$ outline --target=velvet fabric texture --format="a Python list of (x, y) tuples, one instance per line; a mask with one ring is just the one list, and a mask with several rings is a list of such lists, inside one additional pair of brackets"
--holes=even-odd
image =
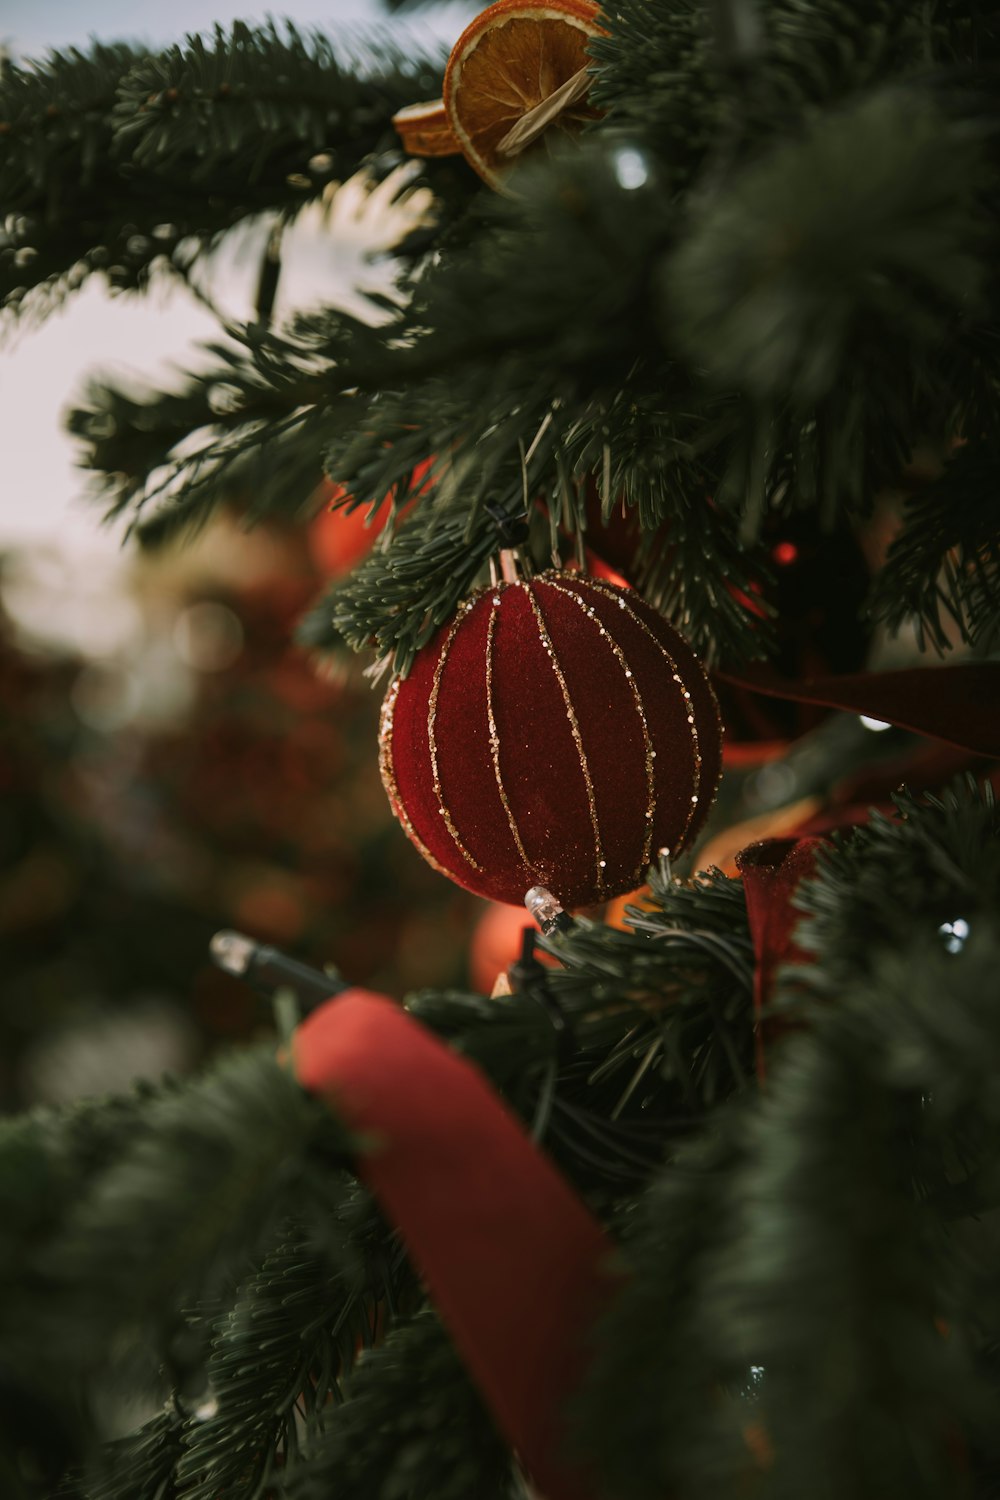
[(545, 885), (568, 909), (589, 905), (633, 889), (642, 882), (647, 864), (663, 848), (675, 854), (696, 836), (714, 800), (721, 764), (721, 730), (713, 692), (696, 655), (665, 620), (633, 592), (575, 574), (547, 572), (529, 581), (497, 584), (477, 592), (419, 655), (408, 678), (391, 684), (383, 710), (380, 765), (390, 801), (410, 839), (432, 864), (459, 884), (489, 899), (520, 904), (530, 886)]
[(756, 1021), (756, 1062), (758, 1078), (763, 1081), (765, 1069), (764, 1045), (783, 1029), (782, 1024), (766, 1014), (779, 970), (786, 965), (808, 962), (808, 955), (795, 943), (795, 931), (804, 917), (792, 900), (800, 883), (814, 876), (817, 854), (824, 841), (819, 836), (765, 840), (749, 845), (737, 856), (736, 863), (743, 880), (750, 929), (756, 962), (754, 993)]
[(764, 664), (752, 664), (736, 672), (717, 672), (720, 679), (756, 693), (859, 713), (923, 735), (931, 736), (956, 747), (993, 758), (1000, 756), (1000, 662), (975, 662), (821, 677), (789, 681)]

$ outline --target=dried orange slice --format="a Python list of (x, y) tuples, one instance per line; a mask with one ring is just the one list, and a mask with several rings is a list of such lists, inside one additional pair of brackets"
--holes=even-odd
[(590, 0), (500, 0), (479, 15), (462, 34), (449, 57), (444, 80), (444, 104), (453, 133), (471, 166), (492, 186), (500, 187), (518, 159), (538, 138), (552, 130), (575, 132), (597, 113), (584, 102), (589, 83), (587, 45), (591, 38), (604, 33), (598, 22), (599, 6)]
[(407, 106), (392, 117), (392, 123), (396, 129), (408, 154), (419, 157), (431, 157), (460, 154), (462, 149), (450, 125), (443, 99)]

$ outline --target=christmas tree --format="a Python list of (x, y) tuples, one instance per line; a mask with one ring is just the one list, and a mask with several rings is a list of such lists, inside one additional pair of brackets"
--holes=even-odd
[[(0, 293), (9, 322), (41, 318), (94, 274), (136, 292), (158, 271), (190, 283), (223, 235), (267, 216), (255, 320), (221, 327), (210, 365), (169, 391), (95, 384), (70, 419), (108, 510), (147, 548), (201, 526), (218, 506), (305, 524), (321, 505), (383, 525), (378, 544), (308, 612), (299, 633), (313, 652), (360, 651), (389, 678), (378, 751), (401, 830), (444, 878), (534, 912), (548, 966), (526, 945), (495, 991), (371, 996), (229, 936), (219, 957), (275, 992), (276, 1038), (231, 1052), (198, 1077), (3, 1122), (0, 1489), (13, 1500), (453, 1499), (538, 1493), (550, 1500), (1000, 1496), (1000, 1302), (995, 1271), (1000, 1190), (1000, 826), (990, 780), (1000, 751), (996, 633), (1000, 620), (1000, 297), (996, 282), (1000, 9), (984, 0), (714, 0), (502, 0), (471, 22), (446, 58), (415, 50), (395, 17), (355, 49), (284, 26), (237, 26), (154, 53), (106, 43), (6, 69), (0, 82)], [(303, 208), (356, 174), (406, 213), (390, 294), (272, 319), (283, 236)], [(625, 926), (601, 919), (604, 904), (630, 893)]]

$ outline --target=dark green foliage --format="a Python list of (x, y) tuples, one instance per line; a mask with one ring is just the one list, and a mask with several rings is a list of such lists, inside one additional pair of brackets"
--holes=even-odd
[(317, 606), (299, 637), (307, 644), (330, 644), (323, 626), (328, 618), (335, 632), (357, 649), (372, 646), (379, 658), (392, 654), (394, 669), (407, 671), (415, 654), (454, 610), (457, 601), (469, 592), (484, 565), (497, 550), (496, 523), (484, 512), (468, 519), (463, 512), (427, 507), (398, 529), (392, 549), (386, 554), (375, 552), (348, 579), (333, 587)]
[(272, 193), (280, 177), (321, 150), (333, 158), (321, 171), (331, 178), (351, 171), (364, 154), (396, 143), (389, 121), (396, 109), (439, 88), (440, 71), (428, 56), (412, 55), (383, 40), (378, 65), (366, 72), (360, 57), (340, 53), (320, 34), (301, 35), (291, 24), (255, 29), (237, 21), (229, 36), (219, 27), (208, 40), (197, 36), (134, 65), (120, 83), (114, 117), (115, 144), (134, 172), (151, 172), (166, 182), (176, 179), (239, 198), (269, 181)]
[(342, 1383), (360, 1351), (392, 1325), (400, 1307), (417, 1296), (409, 1268), (363, 1190), (347, 1181), (337, 1203), (327, 1199), (323, 1216), (309, 1217), (309, 1202), (298, 1201), (299, 1223), (284, 1233), (237, 1289), (232, 1309), (213, 1315), (207, 1308), (189, 1318), (208, 1354), (186, 1393), (171, 1398), (166, 1411), (130, 1436), (107, 1445), (77, 1479), (87, 1500), (159, 1500), (161, 1484), (190, 1500), (246, 1500), (271, 1493), (280, 1473), (299, 1447), (298, 1429), (320, 1431), (343, 1396)]
[[(14, 1225), (12, 1273), (18, 1272), (19, 1295), (5, 1300), (1, 1342), (6, 1356), (37, 1370), (85, 1373), (100, 1369), (110, 1349), (138, 1360), (137, 1370), (149, 1373), (166, 1353), (187, 1364), (189, 1340), (183, 1335), (181, 1308), (217, 1294), (301, 1193), (305, 1149), (312, 1142), (326, 1140), (326, 1161), (349, 1144), (266, 1051), (238, 1054), (200, 1080), (153, 1094), (141, 1108), (112, 1106), (92, 1115), (102, 1127), (98, 1137), (87, 1119), (50, 1117), (9, 1128), (0, 1150), (3, 1172), (30, 1218)], [(34, 1196), (42, 1172), (53, 1178), (46, 1197)], [(62, 1180), (82, 1158), (83, 1170), (64, 1186)]]
[[(276, 1456), (294, 1454), (298, 1421), (315, 1426), (329, 1403), (340, 1399), (340, 1376), (353, 1363), (356, 1347), (371, 1341), (378, 1302), (357, 1268), (351, 1290), (341, 1270), (333, 1268), (300, 1231), (271, 1252), (241, 1288), (235, 1305), (216, 1330), (207, 1367), (209, 1404), (195, 1409), (184, 1427), (184, 1451), (177, 1466), (177, 1483), (192, 1500), (218, 1500), (262, 1494), (274, 1483)], [(353, 1223), (344, 1215), (344, 1232), (359, 1231), (364, 1224), (355, 1210)], [(372, 1287), (378, 1285), (377, 1266), (369, 1267)]]
[[(529, 516), (523, 551), (536, 565), (580, 549), (596, 519), (624, 505), (642, 526), (632, 574), (703, 652), (735, 660), (767, 649), (769, 635), (739, 599), (763, 569), (762, 522), (801, 508), (840, 526), (864, 516), (919, 446), (954, 455), (941, 476), (913, 497), (874, 594), (873, 612), (895, 629), (915, 615), (932, 643), (995, 644), (998, 609), (997, 121), (1000, 6), (988, 3), (618, 0), (594, 49), (594, 98), (607, 112), (577, 147), (526, 168), (509, 200), (490, 195), (459, 165), (421, 168), (441, 207), (398, 256), (398, 299), (373, 300), (372, 324), (319, 308), (278, 329), (234, 328), (178, 394), (94, 388), (71, 421), (106, 501), (149, 542), (202, 521), (220, 500), (243, 496), (250, 514), (306, 515), (322, 471), (344, 487), (343, 506), (393, 511), (386, 541), (316, 609), (303, 631), (311, 645), (370, 647), (403, 670), (500, 550), (505, 518)], [(740, 883), (710, 872), (685, 885), (653, 875), (653, 900), (623, 933), (584, 920), (548, 944), (565, 966), (501, 1002), (454, 992), (411, 996), (409, 1010), (481, 1068), (621, 1243), (624, 1289), (596, 1336), (594, 1373), (575, 1410), (578, 1448), (620, 1500), (984, 1500), (998, 1491), (1000, 1128), (1000, 829), (991, 797), (962, 788), (936, 801), (902, 796), (898, 813), (834, 841), (800, 898), (806, 966), (781, 977), (763, 1089), (755, 1081), (752, 945)], [(68, 1465), (85, 1500), (319, 1500), (327, 1494), (405, 1500), (510, 1494), (512, 1467), (392, 1235), (349, 1175), (350, 1144), (268, 1056), (247, 1054), (203, 1081), (69, 1117), (38, 1116), (0, 1131), (7, 1241), (0, 1250), (0, 1370), (8, 1487), (18, 1500), (38, 1500)], [(11, 73), (0, 89), (0, 204), (12, 217), (2, 287), (79, 279), (103, 257), (139, 281), (161, 241), (183, 273), (182, 233), (200, 247), (253, 212), (289, 213), (330, 174), (387, 167), (393, 109), (438, 90), (436, 68), (379, 42), (384, 67), (360, 70), (317, 38), (240, 28), (151, 57), (108, 48)], [(107, 1381), (109, 1369), (172, 1394), (163, 1413), (111, 1446), (80, 1378)]]
[(82, 282), (96, 267), (110, 265), (112, 251), (124, 253), (125, 242), (139, 231), (124, 208), (117, 167), (112, 158), (112, 113), (119, 79), (142, 55), (131, 46), (95, 46), (89, 55), (75, 51), (53, 55), (36, 68), (6, 67), (0, 82), (0, 201), (6, 214), (0, 246), (0, 305), (16, 306), (29, 288), (44, 287), (49, 296), (37, 306), (39, 311)]
[(280, 1493), (289, 1500), (324, 1500), (333, 1493), (341, 1500), (515, 1500), (524, 1493), (514, 1474), (511, 1458), (432, 1311), (424, 1311), (389, 1334), (382, 1344), (366, 1353), (345, 1385), (343, 1403), (329, 1410), (299, 1464), (290, 1467)]
[(207, 38), (195, 36), (161, 54), (144, 54), (124, 46), (55, 53), (31, 67), (8, 67), (0, 84), (0, 206), (8, 215), (6, 248), (0, 251), (0, 302), (42, 313), (54, 298), (77, 287), (93, 270), (105, 270), (116, 287), (142, 286), (153, 263), (166, 256), (184, 270), (201, 248), (244, 219), (269, 210), (291, 215), (329, 181), (349, 175), (366, 156), (398, 147), (390, 117), (400, 108), (440, 90), (440, 61), (415, 48), (400, 49), (384, 38), (377, 59), (364, 61), (315, 34), (303, 35), (290, 25), (254, 28), (237, 21), (229, 34), (219, 27)]
[(85, 1495), (85, 1500), (175, 1500), (179, 1493), (171, 1477), (181, 1451), (182, 1415), (172, 1401), (167, 1409), (134, 1432), (109, 1444), (95, 1472), (81, 1476), (69, 1493)]
[[(420, 459), (437, 456), (438, 485), (419, 508), (445, 501), (448, 519), (410, 523), (345, 586), (306, 630), (311, 644), (375, 644), (405, 666), (430, 620), (444, 619), (482, 570), (487, 502), (509, 511), (536, 502), (553, 544), (571, 551), (595, 503), (636, 509), (642, 526), (633, 577), (705, 655), (731, 663), (768, 652), (770, 635), (739, 601), (762, 566), (754, 538), (768, 513), (813, 506), (827, 525), (867, 511), (877, 487), (897, 483), (913, 446), (990, 428), (997, 418), (995, 93), (991, 74), (967, 71), (993, 54), (995, 19), (982, 9), (783, 1), (748, 9), (746, 25), (691, 5), (624, 2), (607, 15), (608, 36), (595, 42), (595, 99), (609, 111), (584, 144), (520, 173), (516, 199), (502, 200), (453, 175), (437, 225), (418, 231), (431, 260), (400, 260), (400, 306), (378, 306), (379, 328), (310, 315), (269, 345), (258, 328), (178, 397), (152, 393), (135, 405), (119, 392), (96, 392), (72, 425), (90, 441), (89, 459), (114, 507), (133, 510), (164, 486), (177, 497), (146, 534), (197, 521), (234, 488), (252, 496), (255, 512), (300, 510), (321, 465), (360, 505), (379, 506)], [(309, 99), (336, 62), (320, 42), (241, 32), (227, 48), (191, 46), (134, 64), (115, 119), (140, 171), (154, 145), (164, 173), (214, 185), (232, 158), (239, 178), (265, 179), (291, 140), (310, 138)], [(944, 587), (945, 607), (964, 616), (970, 636), (983, 641), (993, 601), (990, 517), (934, 486), (882, 582), (877, 607), (895, 626), (915, 607), (937, 638), (933, 559), (957, 544), (966, 550)], [(225, 79), (273, 54), (273, 74), (297, 79), (302, 114), (254, 115), (244, 96), (214, 97)], [(469, 536), (468, 565), (447, 571), (442, 536)], [(345, 138), (343, 171), (375, 149), (360, 127)], [(444, 185), (443, 165), (428, 163), (424, 181)], [(382, 94), (355, 101), (376, 117)]]
[[(250, 513), (260, 518), (278, 507), (302, 515), (322, 475), (319, 451), (323, 440), (325, 409), (317, 407), (318, 377), (308, 351), (268, 336), (248, 337), (245, 349), (213, 346), (219, 365), (208, 374), (190, 377), (187, 388), (166, 399), (139, 396), (102, 385), (89, 391), (90, 404), (74, 413), (71, 428), (88, 446), (87, 462), (94, 467), (108, 467), (107, 490), (114, 498), (112, 511), (130, 513), (140, 539), (152, 544), (203, 524), (221, 501), (250, 496)], [(185, 452), (165, 474), (161, 467), (187, 438)], [(269, 441), (260, 442), (266, 424)]]
[(15, 1364), (37, 1343), (37, 1327), (33, 1321), (54, 1290), (39, 1259), (120, 1156), (127, 1143), (136, 1148), (148, 1135), (150, 1118), (172, 1093), (170, 1084), (156, 1093), (146, 1090), (130, 1098), (90, 1102), (65, 1113), (42, 1111), (5, 1121), (0, 1128), (0, 1196), (3, 1202), (7, 1235), (0, 1243), (0, 1345)]
[(890, 549), (874, 601), (875, 614), (895, 629), (912, 615), (932, 645), (943, 651), (949, 646), (948, 626), (956, 626), (963, 640), (989, 650), (995, 646), (1000, 615), (1000, 472), (992, 440), (974, 441), (956, 451), (939, 479), (910, 496), (905, 509), (903, 530)]
[(600, 1191), (611, 1199), (643, 1183), (665, 1155), (700, 1126), (709, 1110), (747, 1085), (753, 1070), (750, 943), (741, 886), (714, 871), (689, 887), (661, 879), (653, 871), (653, 895), (648, 907), (631, 912), (634, 931), (621, 931), (579, 918), (571, 932), (544, 944), (567, 966), (548, 975), (542, 992), (517, 993), (502, 1005), (465, 996), (420, 994), (410, 999), (409, 1010), (485, 1069), (569, 1175), (592, 1194)]
[[(970, 1478), (956, 1462), (956, 1433), (995, 1449), (995, 1385), (976, 1349), (993, 1337), (999, 1309), (988, 1264), (995, 1264), (995, 1227), (978, 1216), (999, 1202), (996, 1078), (1000, 1044), (994, 972), (999, 951), (995, 811), (990, 800), (957, 793), (942, 804), (903, 803), (904, 823), (875, 822), (827, 854), (803, 901), (812, 916), (799, 936), (816, 957), (807, 975), (825, 997), (806, 1012), (807, 1029), (772, 1043), (764, 1093), (743, 1096), (714, 1120), (711, 1141), (682, 1150), (647, 1194), (626, 1247), (633, 1278), (609, 1320), (584, 1416), (598, 1438), (613, 1493), (650, 1497), (668, 1492), (728, 1496), (747, 1485), (753, 1495), (882, 1496), (970, 1494)], [(938, 930), (945, 891), (953, 903), (974, 871), (983, 881), (966, 941)]]
[[(901, 821), (878, 819), (833, 845), (804, 893), (801, 941), (815, 963), (787, 977), (780, 1010), (794, 1003), (805, 1026), (769, 1043), (765, 1090), (752, 1086), (751, 948), (740, 884), (714, 873), (685, 885), (653, 875), (653, 899), (625, 933), (583, 921), (549, 944), (566, 966), (505, 1001), (430, 992), (410, 999), (409, 1010), (483, 1068), (589, 1201), (622, 1235), (627, 1284), (598, 1336), (594, 1376), (578, 1407), (578, 1443), (622, 1497), (784, 1495), (961, 1496), (998, 1464), (992, 1359), (1000, 1321), (994, 1212), (1000, 1202), (1000, 1046), (995, 979), (1000, 953), (1000, 846), (992, 800), (964, 787), (938, 801), (901, 799)], [(22, 1191), (12, 1237), (19, 1266), (35, 1256), (58, 1298), (55, 1354), (66, 1382), (70, 1327), (90, 1330), (85, 1365), (98, 1373), (108, 1337), (145, 1309), (174, 1376), (176, 1405), (91, 1459), (78, 1486), (87, 1500), (261, 1498), (277, 1484), (294, 1500), (341, 1492), (414, 1500), (439, 1494), (506, 1495), (511, 1480), (507, 1456), (429, 1313), (410, 1323), (417, 1286), (390, 1234), (341, 1168), (343, 1147), (270, 1060), (249, 1055), (217, 1077), (92, 1116), (60, 1139), (43, 1120), (9, 1127), (0, 1163), (15, 1184), (49, 1159), (68, 1185), (74, 1159), (86, 1168), (52, 1215)], [(47, 1326), (33, 1293), (22, 1315), (36, 1330)], [(955, 1464), (957, 1433), (972, 1454), (970, 1471)], [(352, 1375), (357, 1348), (376, 1344)]]
[(619, 0), (608, 15), (608, 37), (597, 40), (591, 49), (599, 68), (594, 100), (608, 111), (608, 125), (622, 134), (650, 138), (669, 165), (674, 190), (684, 192), (708, 161), (716, 177), (738, 157), (760, 149), (770, 138), (795, 132), (803, 117), (834, 105), (885, 79), (925, 70), (931, 57), (945, 58), (955, 43), (960, 57), (968, 43), (968, 30), (961, 36), (932, 14), (935, 7), (906, 8), (887, 0), (870, 0), (863, 5), (837, 0), (784, 0), (708, 5), (676, 0), (650, 7), (641, 0)]
[[(120, 1153), (124, 1143), (145, 1133), (148, 1111), (156, 1095), (148, 1089), (129, 1098), (91, 1101), (63, 1114), (45, 1110), (0, 1123), (0, 1202), (3, 1206), (4, 1228), (0, 1246), (0, 1477), (14, 1500), (33, 1498), (43, 1480), (52, 1485), (92, 1436), (73, 1380), (67, 1384), (61, 1361), (68, 1340), (66, 1328), (49, 1329), (52, 1284), (40, 1264), (40, 1257), (59, 1235), (71, 1214)], [(79, 1361), (81, 1350), (72, 1348), (72, 1361)], [(55, 1343), (50, 1350), (45, 1336), (51, 1333)]]
[[(849, 109), (812, 121), (809, 130), (745, 169), (725, 193), (717, 193), (695, 208), (684, 241), (663, 269), (663, 319), (671, 337), (719, 388), (742, 390), (748, 402), (747, 459), (726, 485), (735, 504), (762, 511), (769, 479), (764, 458), (756, 468), (761, 493), (753, 494), (754, 454), (783, 439), (795, 450), (795, 479), (803, 499), (820, 500), (826, 513), (868, 505), (872, 477), (889, 480), (900, 471), (923, 419), (932, 430), (940, 421), (926, 358), (962, 325), (970, 326), (987, 312), (988, 239), (979, 196), (987, 176), (966, 120), (948, 121), (928, 94), (898, 87), (869, 93)], [(919, 370), (928, 387), (900, 385), (901, 369)]]
[[(422, 1320), (381, 1358), (364, 1364), (364, 1383), (340, 1390), (358, 1349), (381, 1337), (414, 1305), (415, 1281), (390, 1232), (341, 1166), (345, 1144), (322, 1107), (305, 1099), (269, 1056), (250, 1053), (197, 1082), (150, 1095), (146, 1103), (92, 1110), (94, 1125), (44, 1143), (68, 1184), (54, 1183), (55, 1215), (28, 1192), (40, 1169), (33, 1124), (11, 1126), (0, 1169), (24, 1184), (25, 1214), (12, 1235), (21, 1300), (8, 1310), (3, 1354), (32, 1371), (26, 1340), (45, 1329), (45, 1392), (85, 1375), (93, 1383), (115, 1366), (146, 1382), (162, 1359), (177, 1397), (166, 1413), (88, 1460), (76, 1482), (87, 1500), (162, 1500), (161, 1492), (200, 1500), (263, 1494), (309, 1430), (302, 1484), (340, 1464), (347, 1437), (359, 1486), (386, 1467), (379, 1483), (416, 1496), (447, 1472), (484, 1495), (506, 1492), (509, 1462), (438, 1330)], [(710, 1100), (742, 1088), (751, 1069), (748, 939), (738, 884), (717, 876), (689, 889), (656, 881), (655, 901), (633, 936), (586, 923), (561, 943), (569, 970), (551, 977), (552, 995), (569, 1024), (572, 1047), (561, 1049), (544, 1002), (527, 992), (502, 1005), (472, 996), (422, 995), (411, 1000), (410, 1010), (482, 1066), (593, 1202), (613, 1206), (647, 1179), (667, 1153), (699, 1123)], [(363, 1450), (355, 1433), (372, 1409), (396, 1410), (399, 1379), (410, 1380), (427, 1335), (447, 1386), (421, 1383), (431, 1405), (397, 1410), (392, 1435)], [(454, 1445), (476, 1430), (467, 1459), (443, 1444), (438, 1415), (455, 1404)], [(348, 1400), (348, 1425), (319, 1440), (332, 1418), (327, 1398)], [(84, 1408), (71, 1452), (85, 1452), (94, 1421)]]
[(941, 927), (959, 917), (975, 928), (995, 921), (1000, 899), (1000, 815), (988, 782), (981, 792), (972, 784), (961, 783), (941, 796), (918, 799), (903, 791), (894, 798), (899, 816), (891, 819), (873, 813), (870, 824), (820, 851), (819, 878), (802, 886), (795, 902), (811, 919), (801, 926), (798, 939), (806, 950), (824, 953), (824, 964), (799, 976), (810, 988), (835, 998), (842, 982), (856, 975), (869, 975), (869, 964), (881, 951), (910, 950), (916, 933), (929, 952), (947, 951), (953, 936)]
[[(736, 523), (706, 502), (718, 472), (695, 456), (698, 424), (717, 411), (721, 423), (730, 402), (693, 395), (679, 368), (655, 356), (641, 381), (632, 340), (637, 328), (648, 327), (648, 283), (654, 249), (667, 227), (614, 178), (614, 158), (599, 153), (565, 162), (561, 193), (543, 173), (524, 202), (495, 205), (490, 214), (491, 254), (484, 259), (481, 245), (454, 252), (416, 282), (409, 304), (381, 328), (369, 328), (346, 316), (301, 317), (286, 337), (249, 329), (239, 337), (244, 349), (215, 349), (216, 369), (191, 379), (182, 394), (136, 400), (113, 388), (93, 390), (90, 407), (74, 414), (71, 428), (89, 444), (84, 461), (99, 473), (115, 509), (136, 513), (165, 492), (175, 495), (143, 533), (151, 539), (203, 517), (238, 484), (252, 497), (252, 513), (300, 510), (321, 461), (357, 502), (374, 508), (399, 487), (418, 460), (437, 454), (436, 483), (420, 507), (443, 505), (450, 515), (415, 518), (322, 606), (340, 636), (408, 663), (429, 619), (443, 621), (469, 589), (500, 542), (484, 512), (486, 505), (514, 514), (533, 501), (547, 513), (551, 536), (583, 531), (592, 494), (636, 508), (646, 529), (665, 528), (658, 541), (647, 543), (639, 567), (646, 591), (707, 654), (722, 645), (730, 656), (762, 651), (767, 635), (751, 629), (732, 592), (760, 573), (760, 556), (740, 543)], [(564, 275), (567, 235), (580, 280)], [(305, 638), (328, 645), (320, 618)], [(509, 286), (538, 287), (511, 305)], [(637, 388), (622, 399), (630, 374)]]

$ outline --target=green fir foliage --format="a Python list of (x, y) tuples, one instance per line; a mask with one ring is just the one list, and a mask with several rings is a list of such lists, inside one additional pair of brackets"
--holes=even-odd
[(937, 480), (917, 492), (907, 501), (904, 530), (891, 546), (875, 597), (874, 610), (890, 627), (898, 629), (910, 616), (916, 620), (931, 645), (942, 651), (950, 645), (948, 629), (957, 629), (963, 640), (987, 652), (995, 649), (1000, 611), (1000, 533), (998, 529), (998, 466), (992, 439), (983, 439), (958, 448)]
[[(326, 605), (327, 623), (306, 627), (311, 644), (372, 645), (406, 668), (428, 619), (444, 619), (482, 571), (486, 505), (537, 509), (549, 551), (573, 552), (596, 513), (624, 505), (641, 523), (633, 578), (706, 655), (733, 664), (771, 649), (767, 623), (739, 603), (763, 572), (757, 533), (770, 515), (811, 508), (827, 526), (866, 514), (879, 487), (898, 485), (913, 448), (966, 438), (977, 448), (997, 422), (995, 20), (990, 7), (858, 5), (839, 0), (708, 6), (621, 0), (594, 45), (594, 99), (606, 111), (577, 146), (525, 165), (509, 198), (491, 194), (449, 159), (414, 165), (418, 181), (438, 193), (439, 210), (399, 259), (399, 300), (373, 304), (371, 326), (323, 311), (305, 313), (282, 332), (238, 328), (181, 394), (95, 389), (72, 421), (99, 488), (115, 510), (159, 512), (142, 525), (150, 541), (204, 518), (221, 499), (242, 495), (252, 514), (303, 512), (323, 468), (359, 505), (379, 507), (418, 461), (436, 457), (437, 484), (420, 497), (419, 510), (447, 509), (448, 519), (404, 528)], [(390, 29), (370, 40), (371, 61), (359, 73), (324, 40), (274, 28), (190, 41), (159, 56), (133, 57), (112, 89), (115, 51), (56, 61), (28, 82), (17, 71), (6, 84), (42, 145), (18, 146), (1, 184), (14, 217), (35, 214), (57, 155), (38, 119), (63, 74), (116, 101), (92, 126), (122, 165), (116, 189), (170, 207), (169, 218), (196, 246), (254, 211), (291, 212), (289, 179), (308, 197), (308, 161), (324, 155), (337, 177), (390, 162), (392, 110), (438, 89), (434, 66), (402, 57)], [(875, 595), (878, 614), (896, 628), (913, 612), (940, 647), (943, 609), (977, 642), (989, 642), (996, 522), (960, 468), (915, 501)], [(467, 525), (470, 566), (444, 572), (442, 538)]]
[(998, 954), (996, 812), (991, 800), (961, 789), (942, 802), (901, 801), (902, 821), (877, 820), (825, 854), (802, 902), (809, 914), (798, 935), (816, 961), (806, 973), (789, 975), (799, 1028), (771, 1044), (764, 1092), (743, 1095), (713, 1122), (712, 1136), (680, 1151), (639, 1205), (624, 1249), (633, 1275), (606, 1326), (580, 1429), (597, 1433), (610, 1492), (639, 1497), (678, 1493), (783, 1495), (932, 1496), (978, 1494), (958, 1457), (957, 1432), (971, 1441), (986, 1470), (996, 1462), (996, 1383), (989, 1361), (998, 1306), (988, 1267), (996, 1253), (995, 1210), (1000, 1200), (995, 1072), (1000, 1041), (992, 973)]
[(280, 1492), (284, 1500), (324, 1500), (333, 1493), (343, 1500), (524, 1500), (525, 1492), (515, 1476), (511, 1456), (469, 1381), (435, 1315), (427, 1309), (402, 1324), (360, 1359), (345, 1385), (343, 1402), (328, 1414), (300, 1462), (291, 1464)]
[(349, 175), (363, 157), (395, 148), (392, 114), (440, 89), (440, 59), (383, 37), (378, 49), (337, 47), (317, 33), (304, 34), (289, 24), (254, 27), (239, 22), (151, 55), (123, 45), (52, 53), (35, 63), (7, 67), (0, 81), (0, 207), (7, 217), (0, 257), (0, 305), (41, 313), (99, 269), (119, 288), (142, 286), (155, 262), (186, 272), (196, 254), (240, 222), (266, 211), (292, 215), (330, 181)]
[[(996, 646), (998, 599), (997, 121), (1000, 8), (990, 0), (903, 6), (884, 0), (617, 0), (591, 50), (599, 118), (579, 143), (526, 163), (509, 196), (492, 195), (464, 166), (430, 161), (413, 169), (438, 206), (398, 250), (395, 295), (372, 299), (369, 320), (318, 307), (270, 328), (265, 297), (252, 325), (224, 328), (197, 372), (169, 391), (94, 383), (70, 420), (105, 506), (150, 546), (201, 524), (223, 500), (257, 516), (310, 517), (323, 473), (339, 486), (337, 505), (392, 517), (377, 547), (306, 619), (302, 638), (321, 650), (345, 642), (403, 670), (509, 545), (535, 567), (576, 554), (619, 508), (639, 524), (633, 578), (707, 656), (732, 664), (772, 648), (766, 623), (744, 600), (766, 574), (766, 523), (799, 510), (841, 527), (869, 514), (880, 490), (904, 485), (916, 449), (951, 456), (910, 498), (872, 597), (872, 617), (945, 650), (956, 635), (983, 652)], [(624, 1277), (572, 1415), (577, 1451), (604, 1491), (623, 1500), (988, 1500), (1000, 1493), (1000, 1300), (996, 1277), (1000, 1199), (1000, 825), (990, 794), (965, 784), (936, 799), (900, 795), (896, 813), (831, 841), (799, 896), (801, 964), (779, 976), (762, 1061), (755, 1056), (754, 956), (742, 884), (710, 870), (685, 884), (657, 871), (626, 932), (582, 919), (544, 943), (562, 967), (521, 966), (509, 1001), (456, 992), (411, 995), (410, 1012), (481, 1068), (617, 1240)], [(355, 1178), (355, 1144), (264, 1048), (239, 1054), (201, 1078), (0, 1127), (0, 1487), (15, 1500), (442, 1500), (517, 1496), (519, 1480), (396, 1238)], [(142, 286), (158, 257), (184, 276), (221, 234), (264, 213), (282, 223), (333, 178), (382, 176), (399, 158), (391, 114), (440, 90), (440, 60), (412, 54), (387, 21), (359, 58), (291, 28), (239, 26), (153, 54), (113, 45), (8, 68), (0, 81), (0, 296), (40, 315), (98, 268), (116, 285)], [(147, 1421), (125, 1434), (107, 1418), (126, 1386), (145, 1395)]]

